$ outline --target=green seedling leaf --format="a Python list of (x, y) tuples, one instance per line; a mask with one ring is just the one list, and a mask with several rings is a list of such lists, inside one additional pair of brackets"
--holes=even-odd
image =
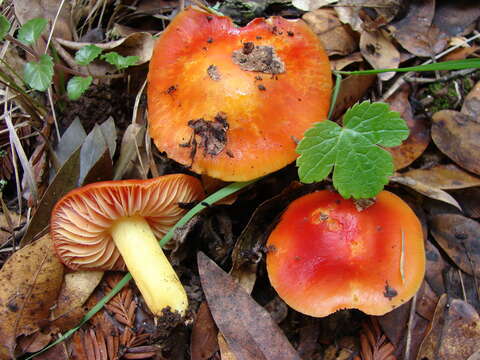
[(34, 45), (44, 30), (48, 22), (45, 18), (35, 18), (28, 21), (20, 28), (18, 32), (17, 39), (23, 43), (30, 46)]
[(75, 76), (69, 80), (69, 81), (67, 85), (67, 94), (69, 99), (72, 100), (76, 100), (80, 98), (83, 94), (89, 87), (91, 84), (93, 79), (92, 76), (85, 77)]
[(101, 60), (102, 59), (106, 61), (110, 64), (116, 66), (117, 70), (121, 70), (137, 64), (139, 60), (139, 56), (127, 56), (125, 57), (115, 52), (110, 52), (101, 56)]
[(0, 41), (2, 41), (6, 35), (7, 35), (11, 25), (8, 20), (4, 15), (0, 15)]
[(300, 180), (305, 183), (317, 182), (326, 178), (334, 167), (333, 185), (344, 198), (370, 198), (378, 194), (388, 182), (388, 177), (392, 175), (394, 168), (391, 154), (379, 146), (389, 147), (397, 146), (408, 137), (409, 131), (405, 122), (398, 113), (390, 110), (386, 103), (371, 103), (366, 101), (354, 106), (346, 112), (343, 120), (344, 126), (343, 128), (336, 123), (328, 120), (315, 124), (313, 128), (309, 129), (297, 147), (297, 152), (301, 155), (297, 160)]
[(102, 53), (102, 49), (95, 45), (91, 44), (83, 47), (78, 50), (75, 55), (75, 61), (80, 65), (81, 65), (85, 66), (89, 64), (95, 59)]
[(30, 62), (25, 65), (24, 70), (24, 79), (29, 86), (34, 89), (40, 91), (46, 91), (52, 82), (53, 74), (53, 62), (52, 58), (48, 55), (41, 55), (39, 62)]

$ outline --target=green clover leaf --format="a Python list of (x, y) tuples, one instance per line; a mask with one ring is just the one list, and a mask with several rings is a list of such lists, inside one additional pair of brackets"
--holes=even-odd
[(378, 194), (388, 182), (388, 177), (393, 174), (394, 168), (391, 154), (379, 146), (390, 147), (399, 145), (408, 137), (409, 131), (408, 126), (398, 113), (390, 110), (388, 105), (384, 103), (371, 103), (366, 101), (354, 106), (346, 112), (343, 120), (344, 128), (336, 123), (328, 120), (316, 124), (306, 132), (304, 137), (296, 148), (300, 156), (297, 160), (300, 180), (305, 183), (310, 183), (320, 181), (326, 178), (333, 168), (333, 185), (344, 198), (370, 198)]

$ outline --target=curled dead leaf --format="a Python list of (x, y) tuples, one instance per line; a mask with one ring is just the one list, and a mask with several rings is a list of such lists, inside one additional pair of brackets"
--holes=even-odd
[[(394, 68), (398, 68), (400, 61), (400, 54), (383, 30), (377, 30), (372, 32), (362, 31), (360, 39), (360, 50), (364, 58), (371, 64), (374, 69), (387, 68), (387, 69)], [(380, 79), (385, 81), (390, 79), (396, 74), (393, 72), (389, 72), (385, 73), (382, 73), (378, 75)]]
[(451, 195), (444, 191), (440, 189), (432, 187), (422, 182), (409, 177), (402, 174), (398, 174), (390, 178), (391, 181), (404, 185), (430, 198), (448, 203), (456, 207), (457, 209), (462, 210), (458, 202)]
[[(148, 62), (151, 58), (155, 41), (151, 33), (144, 32), (136, 32), (124, 38), (104, 43), (94, 43), (97, 46), (106, 51), (115, 51), (124, 56), (138, 56), (139, 58), (138, 65)], [(73, 50), (78, 50), (87, 45), (91, 45), (92, 43), (84, 42), (77, 42), (65, 40), (66, 39), (56, 38), (59, 43), (66, 48)]]
[(330, 59), (331, 69), (334, 70), (338, 71), (343, 69), (351, 64), (356, 63), (363, 62), (363, 58), (360, 52), (355, 52), (351, 54), (346, 56), (339, 59)]
[(450, 110), (443, 110), (434, 114), (432, 118), (432, 137), (439, 150), (463, 168), (476, 174), (480, 175), (480, 144), (478, 140), (480, 137), (480, 123), (476, 122), (475, 119), (462, 113)]
[(359, 101), (369, 88), (374, 84), (376, 79), (376, 75), (352, 75), (342, 80), (340, 87), (340, 89), (332, 116), (332, 119), (339, 119), (345, 112), (349, 108)]
[(468, 94), (465, 98), (460, 112), (475, 119), (480, 124), (480, 82), (478, 82), (474, 87)]
[(63, 278), (63, 266), (57, 258), (54, 253), (50, 236), (47, 234), (35, 242), (21, 249), (12, 255), (0, 270), (0, 312), (2, 316), (0, 323), (0, 357), (13, 356), (16, 338), (21, 335), (29, 335), (38, 330), (41, 322), (49, 318), (50, 310), (57, 298)]

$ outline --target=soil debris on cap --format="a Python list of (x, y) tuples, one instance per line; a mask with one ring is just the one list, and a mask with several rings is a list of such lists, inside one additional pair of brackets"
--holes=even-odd
[(285, 72), (285, 65), (276, 53), (274, 48), (270, 46), (257, 46), (252, 42), (245, 42), (242, 48), (233, 52), (232, 57), (234, 63), (240, 66), (241, 69), (247, 71), (252, 71), (270, 74), (280, 74)]
[(229, 127), (226, 114), (220, 111), (215, 117), (213, 121), (208, 121), (202, 118), (188, 121), (188, 126), (192, 128), (194, 133), (193, 136), (194, 148), (196, 144), (195, 137), (199, 136), (201, 141), (197, 144), (203, 149), (204, 155), (216, 156), (224, 150), (227, 142), (227, 131)]
[(221, 76), (218, 70), (217, 66), (212, 64), (207, 69), (207, 73), (211, 79), (215, 81), (219, 81), (221, 78)]
[(390, 300), (398, 295), (398, 292), (387, 283), (389, 282), (386, 282), (384, 294), (384, 296)]

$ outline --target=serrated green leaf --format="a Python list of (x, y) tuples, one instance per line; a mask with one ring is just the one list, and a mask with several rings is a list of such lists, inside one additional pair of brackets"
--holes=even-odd
[(344, 116), (344, 128), (329, 120), (315, 124), (313, 128), (309, 129), (297, 147), (297, 152), (301, 155), (297, 160), (300, 180), (305, 183), (317, 182), (325, 179), (334, 166), (333, 183), (335, 187), (344, 198), (367, 198), (372, 197), (378, 194), (388, 182), (388, 177), (393, 174), (394, 166), (390, 153), (378, 146), (380, 145), (388, 147), (400, 145), (402, 141), (408, 137), (409, 131), (405, 122), (398, 113), (390, 110), (387, 104), (365, 102), (353, 106)]
[(106, 61), (110, 64), (116, 66), (117, 70), (121, 70), (137, 64), (139, 60), (139, 56), (127, 56), (125, 57), (115, 52), (110, 52), (101, 56), (101, 60), (102, 59)]
[(23, 43), (30, 46), (34, 45), (37, 40), (38, 39), (48, 23), (46, 19), (42, 18), (35, 18), (28, 21), (20, 28), (18, 32), (17, 39)]
[(11, 25), (8, 20), (5, 16), (0, 14), (0, 41), (3, 40), (6, 35), (7, 35)]
[(53, 74), (53, 62), (52, 58), (48, 55), (41, 55), (39, 62), (30, 62), (25, 65), (24, 70), (24, 79), (29, 86), (34, 89), (40, 91), (46, 91), (52, 82)]
[(101, 54), (102, 50), (101, 48), (95, 45), (91, 44), (83, 47), (78, 50), (75, 55), (75, 61), (80, 65), (81, 65), (85, 66), (89, 64), (96, 58)]
[(92, 76), (90, 76), (86, 77), (74, 76), (69, 81), (67, 85), (67, 94), (69, 99), (72, 100), (76, 100), (81, 97), (91, 84), (93, 79)]

